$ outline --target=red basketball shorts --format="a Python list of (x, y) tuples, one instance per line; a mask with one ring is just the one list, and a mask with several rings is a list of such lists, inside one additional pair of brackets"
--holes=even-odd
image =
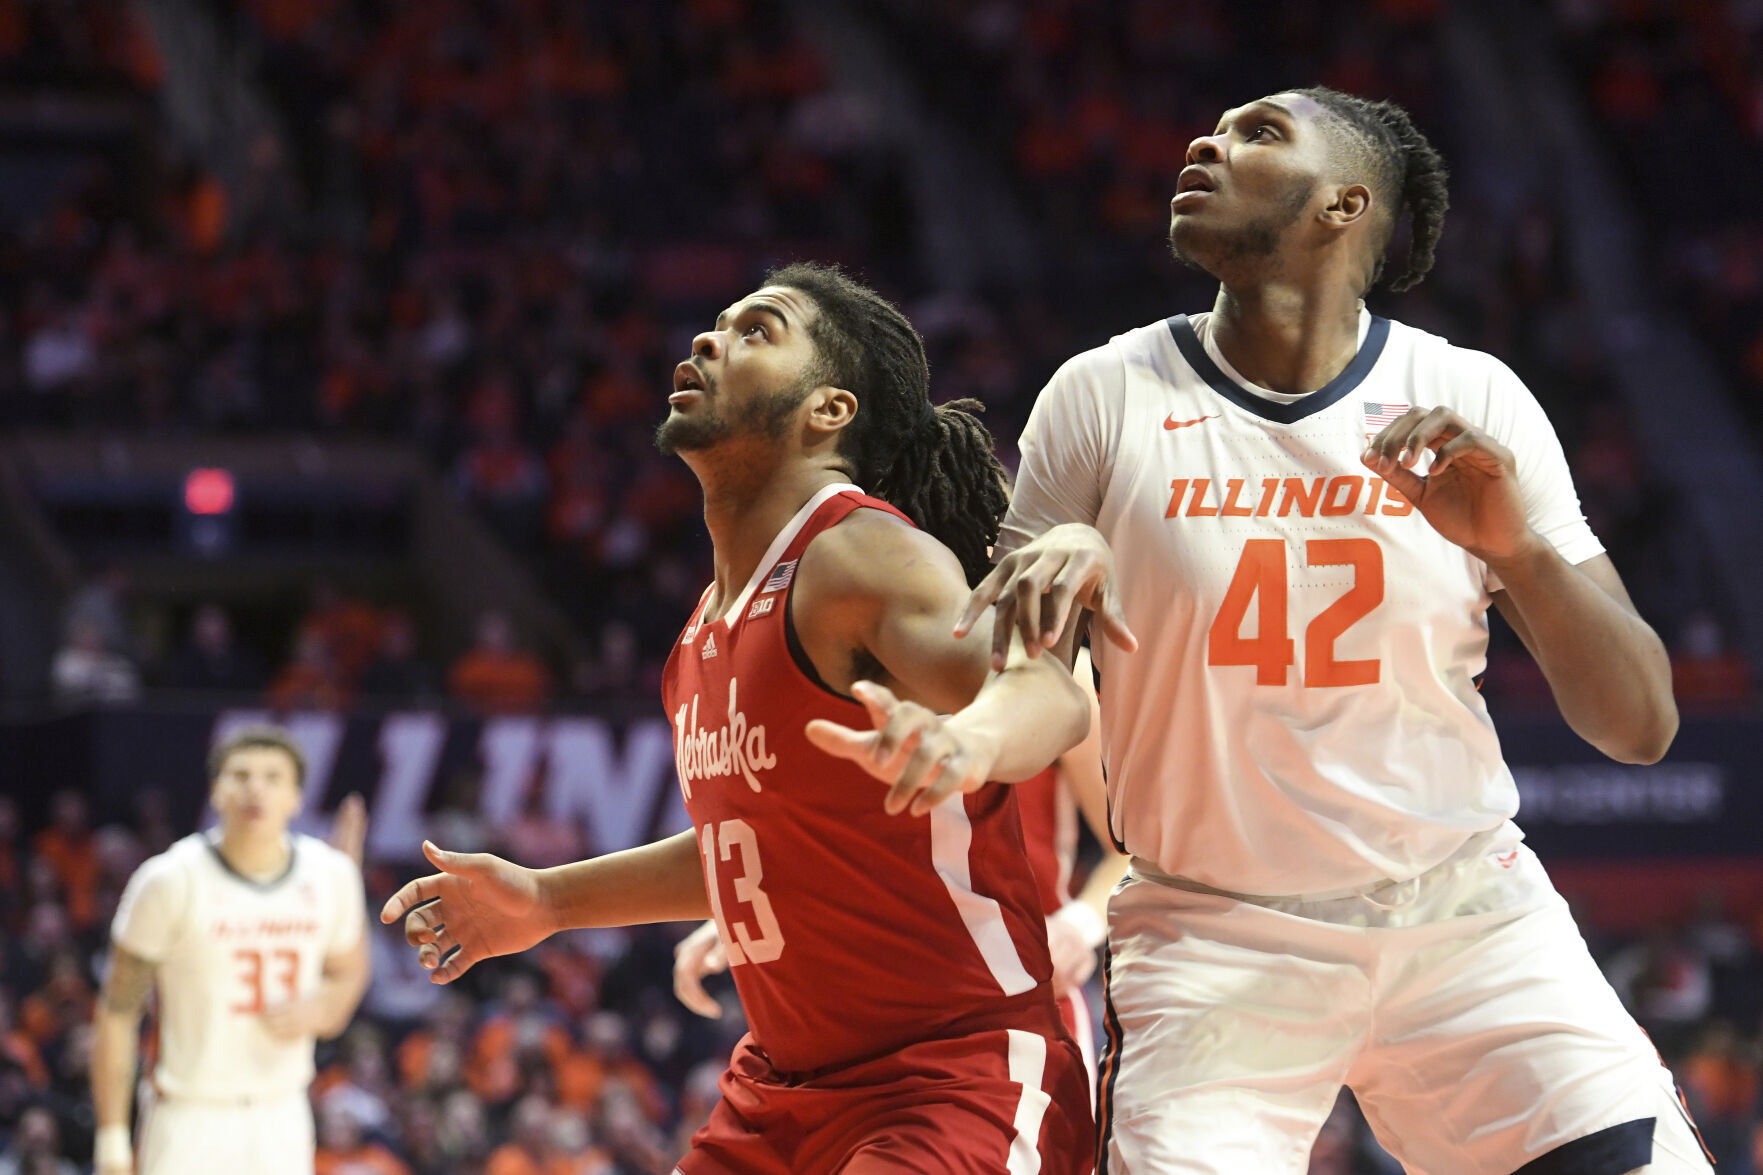
[(1041, 1175), (1088, 1175), (1093, 1165), (1094, 1136), (1086, 1071), (1077, 1047), (1066, 1035), (1054, 1037), (1019, 1029), (1001, 1029), (914, 1044), (890, 1054), (790, 1085), (771, 1068), (748, 1035), (740, 1042), (720, 1083), (722, 1097), (677, 1168), (678, 1175)]

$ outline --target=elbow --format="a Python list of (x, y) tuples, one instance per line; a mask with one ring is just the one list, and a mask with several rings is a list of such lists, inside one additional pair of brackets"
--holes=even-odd
[(1679, 717), (1674, 701), (1668, 697), (1663, 704), (1613, 737), (1599, 742), (1599, 749), (1612, 760), (1631, 765), (1652, 765), (1662, 760), (1672, 744), (1679, 727)]

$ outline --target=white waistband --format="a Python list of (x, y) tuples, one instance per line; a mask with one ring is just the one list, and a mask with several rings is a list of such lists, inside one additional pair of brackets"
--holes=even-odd
[(1384, 909), (1404, 904), (1415, 896), (1426, 878), (1461, 861), (1515, 847), (1522, 841), (1522, 834), (1509, 822), (1499, 827), (1473, 835), (1451, 855), (1420, 874), (1403, 880), (1385, 879), (1369, 885), (1316, 893), (1289, 895), (1258, 895), (1230, 891), (1162, 871), (1153, 863), (1135, 855), (1131, 860), (1130, 868), (1133, 875), (1171, 888), (1223, 897), (1258, 905), (1316, 903), (1357, 898)]

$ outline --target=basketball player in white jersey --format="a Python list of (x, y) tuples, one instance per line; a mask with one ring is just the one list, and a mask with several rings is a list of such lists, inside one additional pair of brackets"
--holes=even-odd
[(365, 991), (369, 976), (364, 895), (359, 863), (366, 822), (358, 796), (340, 808), (335, 846), (288, 830), (303, 798), (304, 760), (296, 744), (281, 730), (254, 727), (219, 743), (210, 759), (210, 801), (220, 819), (218, 828), (186, 837), (142, 865), (126, 886), (112, 926), (112, 956), (97, 1012), (91, 1070), (97, 1124), (96, 1175), (131, 1175), (137, 1168), (130, 1129), (139, 1027), (148, 990), (158, 990), (159, 1059), (151, 1078), (152, 1105), (144, 1110), (138, 1169), (142, 1175), (312, 1175), (315, 1147), (307, 1090), (314, 1075), (314, 1041), (341, 1035)]
[(1041, 394), (1021, 441), (1022, 464), (993, 575), (976, 590), (962, 625), (999, 600), (997, 630), (1070, 655), (1073, 604), (1090, 609), (1119, 648), (1097, 647), (1112, 828), (1135, 861), (1110, 906), (1108, 1049), (1102, 1068), (1099, 1173), (1299, 1172), (1342, 1083), (1351, 1086), (1380, 1140), (1411, 1171), (1434, 1175), (1607, 1175), (1708, 1170), (1702, 1151), (1659, 1058), (1597, 970), (1563, 902), (1512, 821), (1519, 799), (1475, 682), (1485, 666), (1487, 607), (1498, 606), (1538, 660), (1570, 727), (1607, 755), (1631, 764), (1658, 760), (1677, 729), (1667, 658), (1582, 516), (1560, 444), (1534, 397), (1499, 360), (1369, 313), (1363, 305), (1403, 209), (1413, 214), (1413, 247), (1392, 288), (1412, 286), (1428, 270), (1446, 206), (1443, 162), (1399, 107), (1319, 89), (1281, 93), (1232, 110), (1191, 146), (1171, 204), (1174, 254), (1222, 283), (1212, 312), (1154, 322), (1067, 362)]

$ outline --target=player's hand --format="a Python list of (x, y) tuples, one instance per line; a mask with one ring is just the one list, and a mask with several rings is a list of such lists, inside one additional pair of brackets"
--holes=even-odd
[[(1438, 533), (1489, 564), (1520, 557), (1543, 541), (1528, 525), (1512, 451), (1447, 408), (1413, 408), (1376, 435), (1362, 456), (1362, 462), (1414, 506)], [(1435, 455), (1425, 476), (1415, 471), (1422, 454), (1430, 450)]]
[(94, 1175), (134, 1175), (134, 1166), (132, 1160), (116, 1163), (101, 1163), (94, 1166)]
[(1073, 911), (1073, 903), (1069, 903), (1046, 920), (1049, 947), (1053, 968), (1052, 982), (1055, 996), (1061, 997), (1073, 991), (1081, 990), (1093, 974), (1097, 959), (1097, 942), (1085, 926), (1083, 917), (1064, 916), (1070, 913), (1088, 914), (1089, 919), (1100, 919), (1087, 905), (1080, 911)]
[(316, 1000), (298, 1000), (266, 1009), (259, 1015), (260, 1022), (273, 1038), (283, 1041), (294, 1041), (317, 1035), (323, 1013), (322, 1007)]
[(673, 986), (676, 997), (689, 1009), (706, 1018), (720, 1019), (723, 1013), (721, 1003), (704, 990), (702, 981), (706, 975), (727, 971), (729, 965), (715, 921), (705, 922), (674, 946)]
[(339, 806), (334, 818), (328, 843), (351, 858), (358, 868), (363, 864), (367, 825), (367, 807), (360, 793), (349, 793)]
[(419, 964), (432, 972), (431, 981), (442, 984), (453, 982), (480, 960), (527, 950), (557, 930), (544, 900), (538, 872), (485, 853), (465, 854), (445, 851), (425, 840), (423, 854), (442, 872), (409, 882), (388, 900), (379, 916), (384, 924), (404, 918), (407, 942), (417, 948)]
[(850, 760), (890, 787), (884, 801), (884, 809), (893, 816), (909, 809), (913, 816), (922, 815), (951, 796), (973, 792), (984, 786), (999, 752), (987, 740), (960, 729), (953, 718), (944, 718), (916, 703), (899, 700), (887, 687), (861, 680), (853, 685), (852, 694), (868, 711), (875, 729), (869, 732), (853, 729), (821, 718), (807, 723), (806, 736), (817, 748), (834, 757)]
[(953, 632), (958, 639), (969, 633), (987, 606), (995, 606), (991, 668), (1001, 671), (1005, 666), (1013, 630), (1020, 632), (1028, 655), (1035, 656), (1058, 643), (1076, 606), (1093, 612), (1110, 642), (1129, 652), (1137, 649), (1137, 640), (1127, 624), (1119, 599), (1113, 553), (1098, 531), (1083, 524), (1068, 524), (1054, 527), (1024, 547), (1005, 556), (972, 592)]

